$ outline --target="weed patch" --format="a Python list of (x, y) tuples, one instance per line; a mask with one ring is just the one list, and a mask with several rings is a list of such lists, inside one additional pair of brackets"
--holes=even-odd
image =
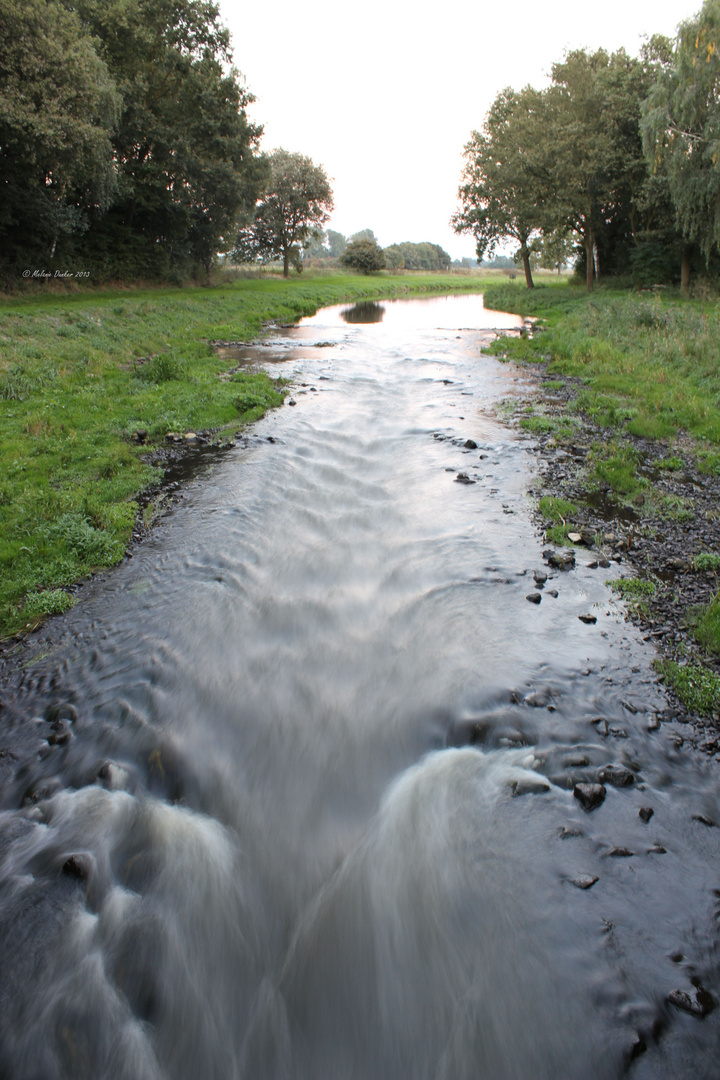
[(720, 677), (700, 664), (689, 664), (682, 666), (671, 660), (655, 660), (654, 666), (667, 684), (672, 687), (679, 699), (689, 711), (704, 715), (717, 715), (720, 711)]

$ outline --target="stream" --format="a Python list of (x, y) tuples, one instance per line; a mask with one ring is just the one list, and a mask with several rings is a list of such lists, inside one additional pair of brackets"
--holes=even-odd
[[(504, 398), (532, 393), (532, 374), (480, 353), (499, 328), (517, 333), (519, 318), (485, 310), (478, 295), (337, 306), (226, 354), (237, 365), (254, 364), (293, 380), (291, 402), (258, 423), (192, 481), (128, 562), (90, 582), (76, 608), (52, 626), (47, 653), (21, 673), (0, 715), (4, 730), (31, 750), (22, 766), (0, 748), (0, 1077), (4, 1080), (607, 1080), (708, 1080), (719, 1077), (720, 800), (716, 769), (662, 716), (666, 703), (653, 671), (654, 649), (628, 624), (605, 582), (623, 567), (591, 568), (591, 552), (578, 547), (573, 570), (548, 570), (527, 491), (539, 485), (543, 465), (532, 439), (501, 424), (494, 407)], [(585, 811), (573, 787), (604, 780), (602, 805)]]

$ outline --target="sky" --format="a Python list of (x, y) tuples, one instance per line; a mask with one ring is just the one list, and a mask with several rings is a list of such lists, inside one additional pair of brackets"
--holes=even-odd
[(424, 8), (415, 0), (364, 0), (361, 5), (320, 0), (269, 0), (265, 5), (241, 0), (219, 0), (222, 18), (232, 32), (236, 65), (257, 100), (248, 110), (253, 121), (264, 124), (263, 150), (279, 147), (303, 153), (325, 168), (334, 188), (335, 208), (328, 226), (346, 235), (371, 227), (382, 246), (404, 241), (439, 243), (455, 258), (475, 257), (473, 238), (454, 234), (448, 222), (456, 207), (463, 148), (501, 88), (547, 85), (552, 64), (573, 48), (639, 51), (644, 37), (660, 32), (673, 37), (678, 23), (696, 14), (702, 0), (603, 0), (600, 5), (581, 0), (515, 0), (511, 3), (483, 0), (438, 0)]

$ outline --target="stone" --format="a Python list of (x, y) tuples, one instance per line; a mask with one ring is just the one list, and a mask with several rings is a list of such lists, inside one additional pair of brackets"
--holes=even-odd
[(582, 542), (582, 535), (577, 532), (568, 532), (568, 539), (572, 542), (570, 543), (578, 544)]
[(668, 1003), (700, 1019), (704, 1018), (714, 1010), (716, 1003), (711, 994), (702, 987), (697, 987), (694, 995), (690, 992), (679, 989), (672, 990), (667, 997)]
[(554, 598), (557, 598), (559, 594), (557, 589), (553, 589), (548, 591), (547, 595), (548, 595)]
[(512, 784), (513, 797), (518, 797), (531, 794), (546, 794), (550, 789), (550, 785), (546, 780), (539, 778), (528, 778), (517, 781)]
[(464, 448), (471, 450), (477, 449), (477, 443), (471, 439), (467, 439), (464, 444)]
[(649, 854), (666, 854), (666, 849), (662, 845), (656, 844), (650, 847), (647, 852)]
[(538, 585), (543, 585), (547, 581), (548, 575), (544, 571), (536, 570), (533, 573), (533, 578)]
[(635, 778), (633, 773), (623, 765), (617, 764), (610, 764), (601, 769), (599, 775), (599, 779), (604, 783), (610, 784), (617, 787), (625, 787), (633, 784)]
[(580, 875), (572, 879), (571, 878), (571, 883), (577, 888), (581, 890), (588, 890), (599, 880), (598, 876), (592, 875)]
[(578, 619), (584, 623), (590, 625), (597, 624), (597, 617), (591, 614), (586, 613), (578, 615)]
[(544, 689), (539, 691), (534, 691), (525, 696), (524, 701), (527, 706), (538, 708), (544, 708), (548, 706), (551, 700), (551, 695), (548, 689)]
[(579, 801), (584, 810), (589, 812), (597, 808), (604, 802), (606, 795), (606, 789), (603, 784), (595, 783), (579, 783), (574, 786), (573, 793), (574, 797)]
[(527, 595), (526, 598), (527, 600), (536, 605), (541, 603), (542, 598), (540, 592), (534, 592)]
[(580, 532), (582, 543), (589, 547), (594, 546), (595, 540), (595, 533), (590, 527), (581, 527)]
[(563, 570), (568, 570), (574, 568), (575, 564), (575, 555), (574, 551), (557, 551), (550, 549), (543, 551), (543, 556), (551, 567)]
[(138, 429), (133, 432), (131, 436), (131, 440), (141, 445), (146, 443), (148, 438), (148, 434), (147, 430), (142, 429)]
[(195, 441), (198, 437), (196, 433), (192, 431), (189, 431), (185, 433), (184, 437), (186, 441)]
[(466, 484), (472, 484), (476, 482), (470, 478), (467, 473), (461, 472), (456, 475), (455, 482)]
[(653, 808), (645, 806), (639, 809), (639, 816), (644, 823), (648, 823), (654, 814)]
[(708, 827), (716, 827), (716, 822), (708, 816), (704, 814), (694, 814), (692, 817), (693, 820), (703, 824)]
[(288, 404), (290, 406), (296, 406), (297, 402), (293, 399), (289, 399)]
[(571, 838), (584, 836), (583, 830), (578, 827), (569, 827), (563, 826), (558, 831), (558, 837), (563, 840)]
[(62, 868), (62, 872), (67, 875), (78, 879), (82, 881), (87, 881), (91, 874), (94, 867), (94, 858), (88, 853), (77, 853), (69, 857), (64, 863)]
[(598, 562), (597, 560), (593, 560), (593, 561), (587, 564), (587, 568), (592, 569), (597, 569), (598, 567)]
[(608, 569), (610, 567), (610, 563), (608, 559), (603, 556), (598, 561), (599, 567), (604, 569)]
[(634, 852), (623, 846), (615, 846), (607, 852), (607, 857), (616, 857), (625, 858), (634, 856)]

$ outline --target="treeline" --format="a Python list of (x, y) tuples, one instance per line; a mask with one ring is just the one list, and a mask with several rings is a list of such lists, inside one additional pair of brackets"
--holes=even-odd
[(9, 280), (63, 267), (99, 279), (174, 278), (208, 270), (217, 253), (234, 245), (238, 223), (250, 218), (269, 169), (259, 150), (261, 128), (249, 121), (245, 109), (253, 99), (232, 63), (229, 34), (220, 21), (217, 5), (207, 0), (0, 0), (0, 272)]
[(531, 262), (538, 253), (544, 265), (560, 265), (573, 249), (589, 290), (604, 275), (623, 275), (642, 285), (678, 282), (686, 288), (693, 272), (718, 274), (720, 263), (720, 0), (706, 0), (700, 15), (682, 24), (674, 42), (662, 36), (652, 36), (636, 58), (624, 53), (574, 51), (553, 66), (551, 85), (546, 89), (503, 90), (495, 99), (481, 131), (474, 131), (465, 148), (465, 165), (459, 192), (460, 208), (451, 221), (456, 231), (474, 234), (479, 260), (510, 239), (516, 241), (528, 286), (532, 286)]
[[(342, 264), (352, 266), (354, 262), (345, 259), (349, 247), (351, 256), (355, 252), (362, 252), (371, 269), (442, 271), (449, 269), (452, 264), (451, 256), (439, 245), (428, 242), (405, 242), (381, 248), (372, 229), (364, 229), (347, 237), (333, 230), (319, 231), (308, 244), (303, 255), (306, 259), (321, 260), (324, 265)], [(358, 269), (365, 268), (359, 265)]]

